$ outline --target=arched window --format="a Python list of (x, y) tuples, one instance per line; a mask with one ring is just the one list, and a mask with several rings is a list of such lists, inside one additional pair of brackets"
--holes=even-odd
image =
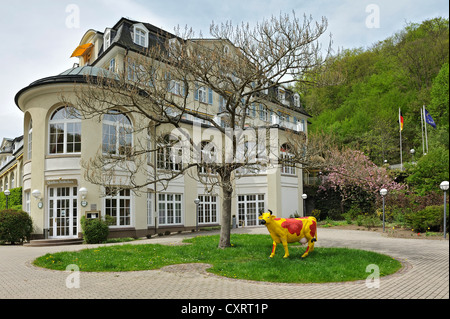
[(102, 149), (104, 154), (115, 155), (124, 155), (128, 156), (131, 155), (132, 147), (132, 124), (129, 118), (124, 114), (117, 110), (112, 110), (103, 116), (103, 130)]
[(55, 111), (50, 118), (49, 123), (49, 154), (56, 154), (81, 153), (81, 118), (79, 112), (74, 107), (64, 106)]
[(28, 134), (28, 138), (27, 153), (28, 159), (29, 161), (32, 157), (32, 120), (30, 119)]
[(294, 156), (291, 152), (291, 149), (289, 145), (285, 143), (281, 146), (280, 151), (280, 158), (282, 166), (281, 169), (281, 173), (283, 174), (294, 175), (296, 174), (296, 170), (295, 165), (292, 161), (292, 160)]

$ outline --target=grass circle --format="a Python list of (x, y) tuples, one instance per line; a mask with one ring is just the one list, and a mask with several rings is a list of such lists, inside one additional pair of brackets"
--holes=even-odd
[(316, 249), (305, 258), (300, 258), (307, 246), (289, 245), (290, 258), (283, 259), (284, 250), (281, 244), (277, 249), (277, 253), (274, 258), (268, 258), (272, 248), (272, 240), (269, 235), (232, 234), (231, 239), (232, 247), (225, 249), (218, 249), (219, 235), (201, 236), (184, 240), (191, 245), (170, 246), (155, 244), (144, 244), (136, 245), (130, 244), (106, 246), (78, 251), (47, 254), (38, 258), (33, 262), (36, 266), (59, 270), (65, 270), (68, 265), (76, 264), (80, 271), (99, 272), (135, 271), (157, 269), (168, 265), (188, 263), (206, 263), (214, 265), (208, 271), (224, 277), (261, 281), (285, 283), (317, 283), (351, 281), (366, 279), (371, 273), (366, 271), (368, 265), (377, 265), (381, 276), (392, 274), (399, 270), (402, 266), (400, 262), (388, 256), (369, 251), (344, 248), (326, 248), (316, 244)]

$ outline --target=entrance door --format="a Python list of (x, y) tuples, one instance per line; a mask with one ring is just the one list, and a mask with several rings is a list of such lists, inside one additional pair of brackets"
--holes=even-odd
[(78, 236), (77, 225), (78, 210), (77, 201), (77, 187), (59, 187), (55, 188), (49, 188), (49, 238), (76, 237)]

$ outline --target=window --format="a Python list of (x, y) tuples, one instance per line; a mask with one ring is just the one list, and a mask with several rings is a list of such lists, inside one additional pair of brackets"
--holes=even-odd
[(147, 224), (149, 225), (153, 225), (154, 223), (153, 211), (152, 200), (153, 194), (150, 192), (148, 192), (147, 195)]
[(106, 187), (106, 195), (104, 199), (104, 206), (105, 216), (109, 216), (112, 217), (112, 226), (131, 226), (131, 189), (119, 189), (115, 187)]
[(182, 194), (158, 194), (158, 202), (159, 224), (164, 225), (181, 224), (182, 222), (181, 218), (182, 214)]
[(113, 58), (110, 60), (109, 67), (109, 71), (114, 72), (115, 72), (115, 58)]
[(119, 111), (115, 110), (111, 110), (108, 114), (104, 115), (103, 122), (103, 133), (102, 148), (104, 154), (115, 155), (131, 155), (132, 147), (132, 125), (130, 119)]
[(133, 31), (134, 34), (133, 39), (134, 43), (143, 47), (148, 47), (148, 39), (147, 41), (148, 36), (148, 32), (145, 27), (141, 24), (134, 26)]
[(31, 206), (30, 202), (31, 204), (30, 195), (30, 191), (26, 191), (25, 194), (25, 211), (28, 213), (30, 213), (30, 204)]
[(300, 96), (297, 94), (295, 94), (294, 97), (294, 106), (299, 107), (300, 107)]
[(200, 201), (198, 208), (198, 223), (201, 224), (216, 223), (218, 222), (217, 205), (217, 196), (207, 195), (200, 195), (198, 197)]
[(110, 30), (109, 28), (105, 30), (104, 37), (104, 48), (103, 52), (104, 51), (110, 46), (111, 42), (111, 28)]
[(289, 145), (285, 144), (283, 144), (280, 149), (280, 158), (282, 162), (281, 173), (283, 174), (292, 175), (296, 175), (296, 170), (295, 165), (292, 161), (292, 160), (294, 156), (291, 152)]
[(49, 122), (49, 154), (56, 154), (81, 153), (81, 121), (79, 112), (74, 107), (64, 107), (58, 108), (52, 115)]
[(32, 157), (32, 120), (30, 120), (28, 134), (28, 151), (27, 153), (28, 159), (29, 161)]
[(266, 107), (262, 104), (259, 104), (259, 116), (260, 120), (264, 121), (268, 121), (267, 120), (268, 115)]
[(195, 100), (205, 103), (206, 103), (206, 90), (204, 86), (200, 86), (197, 84), (195, 84)]
[(176, 171), (180, 171), (182, 167), (182, 147), (178, 145), (179, 141), (180, 140), (170, 135), (165, 135), (163, 143), (159, 145), (157, 152), (157, 169), (163, 169)]
[(208, 141), (202, 141), (201, 144), (201, 153), (200, 166), (198, 172), (202, 174), (213, 174), (216, 173), (212, 171), (211, 166), (213, 164), (217, 162), (214, 144)]
[(195, 100), (199, 101), (203, 103), (213, 104), (213, 90), (210, 88), (209, 87), (207, 91), (204, 86), (200, 86), (200, 85), (196, 83), (195, 86), (195, 92), (194, 96)]
[(252, 194), (250, 195), (238, 195), (238, 213), (239, 221), (245, 226), (254, 226), (258, 224), (257, 217), (260, 211), (265, 211), (264, 194)]

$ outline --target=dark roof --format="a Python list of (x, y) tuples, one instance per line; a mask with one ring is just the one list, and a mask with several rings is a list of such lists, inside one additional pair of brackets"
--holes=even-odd
[(117, 75), (109, 71), (102, 68), (91, 66), (84, 66), (82, 67), (77, 67), (69, 69), (55, 76), (46, 77), (35, 81), (26, 87), (22, 89), (16, 94), (15, 99), (15, 103), (19, 108), (18, 100), (21, 94), (27, 90), (31, 88), (39, 86), (48, 84), (65, 83), (86, 83), (86, 76), (96, 77), (100, 75), (104, 77), (116, 77)]
[(121, 18), (111, 29), (111, 44), (105, 51), (103, 46), (99, 49), (98, 58), (91, 64), (94, 65), (100, 60), (103, 55), (107, 52), (115, 45), (117, 45), (129, 50), (131, 50), (143, 54), (147, 48), (141, 46), (134, 43), (133, 39), (131, 35), (133, 25), (138, 24), (142, 24), (149, 32), (148, 37), (148, 48), (157, 45), (157, 44), (162, 45), (166, 39), (177, 38), (177, 36), (159, 28), (151, 24), (138, 21), (131, 20), (126, 18)]

